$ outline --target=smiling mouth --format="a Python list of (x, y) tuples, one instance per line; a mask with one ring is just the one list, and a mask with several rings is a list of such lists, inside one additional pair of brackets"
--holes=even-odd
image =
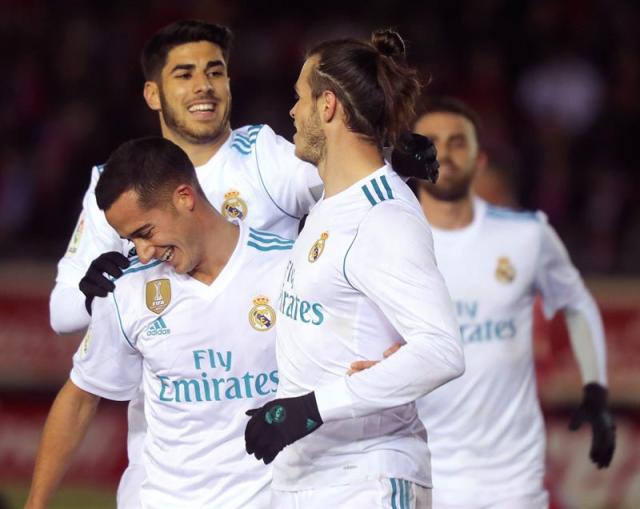
[(191, 113), (204, 112), (211, 112), (215, 111), (216, 107), (216, 103), (210, 102), (212, 103), (201, 103), (192, 105), (188, 107), (188, 111)]
[(172, 260), (174, 255), (175, 248), (172, 246), (168, 248), (167, 248), (161, 257), (160, 260), (164, 262), (168, 262)]

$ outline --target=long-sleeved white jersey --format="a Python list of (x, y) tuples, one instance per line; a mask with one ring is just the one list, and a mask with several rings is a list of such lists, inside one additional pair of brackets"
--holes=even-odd
[[(274, 460), (273, 488), (286, 491), (352, 483), (381, 476), (407, 480), (430, 487), (428, 451), (425, 433), (413, 401), (463, 372), (463, 357), (453, 307), (443, 280), (436, 267), (430, 230), (419, 205), (409, 188), (389, 166), (385, 166), (340, 193), (320, 201), (312, 210), (292, 250), (281, 292), (278, 311), (277, 354), (280, 383), (277, 397), (291, 397), (314, 391), (324, 425), (316, 431), (284, 449)], [(379, 358), (382, 352), (401, 338), (407, 343), (400, 351), (372, 368), (349, 377), (345, 375), (353, 360)]]
[(488, 507), (493, 503), (521, 496), (537, 497), (543, 506), (545, 497), (543, 485), (545, 441), (544, 427), (536, 392), (532, 339), (533, 304), (537, 293), (542, 295), (545, 315), (550, 318), (557, 310), (573, 309), (587, 320), (591, 333), (591, 347), (582, 346), (583, 357), (591, 360), (583, 371), (588, 380), (606, 384), (604, 339), (601, 321), (594, 303), (560, 241), (542, 213), (525, 213), (494, 207), (477, 198), (474, 202), (474, 218), (470, 226), (455, 230), (433, 229), (436, 259), (455, 304), (465, 353), (466, 370), (463, 376), (440, 388), (417, 402), (420, 415), (428, 430), (432, 464), (434, 509), (441, 503), (450, 506), (467, 508)]

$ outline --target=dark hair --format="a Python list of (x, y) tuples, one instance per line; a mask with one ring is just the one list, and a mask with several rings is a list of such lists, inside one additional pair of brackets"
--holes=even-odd
[(461, 100), (452, 97), (444, 96), (427, 98), (422, 102), (418, 111), (416, 118), (416, 123), (422, 116), (433, 113), (449, 113), (459, 115), (467, 119), (473, 126), (477, 137), (479, 138), (482, 126), (478, 114)]
[(309, 81), (313, 97), (317, 98), (326, 90), (333, 92), (341, 103), (345, 111), (347, 124), (350, 129), (381, 147), (386, 144), (394, 145), (403, 132), (408, 131), (415, 112), (415, 103), (421, 87), (417, 71), (407, 65), (405, 55), (405, 45), (400, 35), (391, 30), (380, 30), (373, 32), (370, 43), (352, 39), (343, 39), (323, 42), (308, 51), (307, 57), (319, 56), (318, 62), (311, 71)]
[(144, 77), (148, 81), (156, 80), (165, 64), (168, 53), (176, 46), (194, 42), (207, 41), (217, 45), (221, 48), (225, 61), (228, 65), (233, 34), (230, 29), (222, 25), (212, 24), (197, 20), (182, 20), (168, 25), (157, 32), (148, 40), (143, 49), (141, 57), (141, 64)]
[(129, 141), (119, 146), (111, 155), (105, 165), (95, 189), (95, 193), (98, 206), (101, 210), (108, 210), (122, 194), (132, 189), (139, 195), (139, 203), (143, 208), (148, 209), (159, 206), (170, 201), (171, 194), (176, 187), (182, 184), (188, 184), (205, 196), (198, 182), (194, 167), (184, 151), (169, 140), (159, 137), (147, 137)]

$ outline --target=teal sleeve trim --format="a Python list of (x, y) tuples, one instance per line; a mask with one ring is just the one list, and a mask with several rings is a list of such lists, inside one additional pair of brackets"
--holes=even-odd
[(124, 328), (122, 322), (118, 304), (114, 293), (111, 293), (112, 297), (116, 307), (116, 312), (121, 331), (124, 337), (128, 344), (132, 349), (137, 351), (129, 339), (124, 330)]

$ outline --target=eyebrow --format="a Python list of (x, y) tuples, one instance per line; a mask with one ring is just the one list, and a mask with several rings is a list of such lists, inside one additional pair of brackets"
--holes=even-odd
[[(196, 64), (176, 64), (171, 71), (171, 73), (182, 70), (185, 71), (192, 71), (196, 68)], [(204, 69), (207, 70), (213, 67), (225, 67), (225, 63), (221, 60), (208, 61)]]

